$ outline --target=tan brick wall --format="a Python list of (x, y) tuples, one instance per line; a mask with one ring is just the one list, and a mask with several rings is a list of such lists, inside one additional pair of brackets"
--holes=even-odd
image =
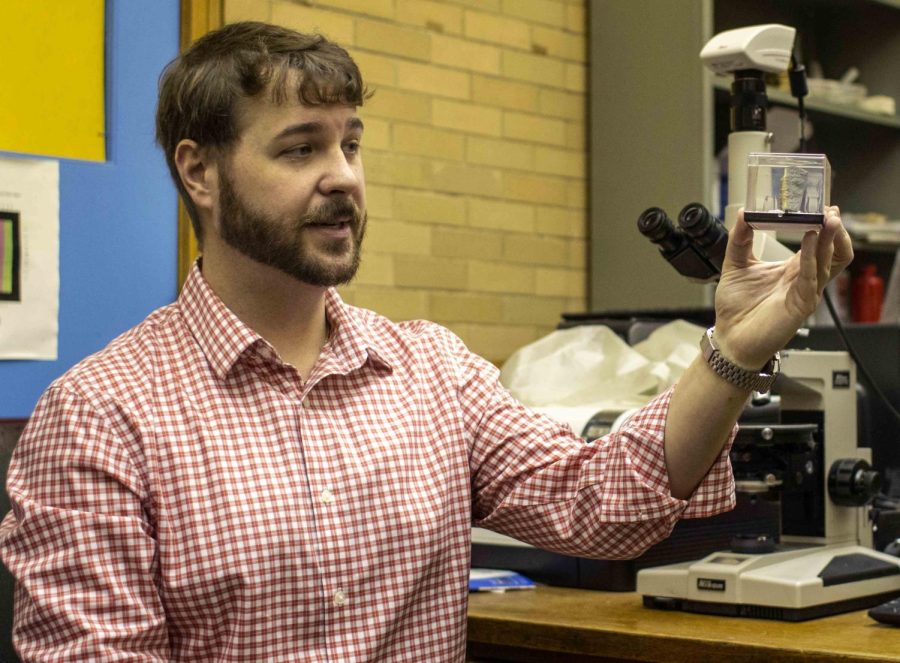
[(396, 319), (427, 318), (448, 326), (475, 351), (499, 364), (516, 349), (552, 331), (563, 311), (583, 311), (587, 303), (586, 112), (586, 0), (225, 0), (225, 21), (264, 19), (303, 31), (319, 31), (347, 47), (375, 95), (360, 112), (367, 126), (362, 148), (367, 174), (370, 226), (359, 277), (341, 291), (346, 300)]

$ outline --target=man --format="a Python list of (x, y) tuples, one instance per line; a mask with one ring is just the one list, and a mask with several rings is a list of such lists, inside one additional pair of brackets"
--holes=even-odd
[(358, 70), (345, 51), (324, 39), (258, 23), (240, 23), (209, 33), (169, 66), (161, 81), (157, 134), (203, 248), (179, 299), (58, 379), (43, 396), (17, 448), (8, 483), (13, 509), (0, 530), (3, 559), (17, 578), (15, 641), (25, 660), (258, 661), (463, 660), (471, 525), (492, 528), (552, 550), (601, 557), (631, 557), (667, 535), (680, 517), (708, 516), (733, 506), (733, 485), (727, 455), (732, 430), (758, 372), (814, 309), (827, 282), (853, 258), (836, 208), (829, 209), (824, 230), (805, 236), (800, 253), (784, 263), (761, 264), (751, 254), (752, 232), (741, 220), (732, 233), (717, 297), (716, 362), (696, 359), (675, 389), (655, 399), (616, 434), (588, 446), (565, 428), (520, 406), (497, 382), (497, 371), (447, 330), (428, 322), (397, 323), (342, 303), (333, 287), (353, 278), (367, 221), (358, 111), (367, 94)]

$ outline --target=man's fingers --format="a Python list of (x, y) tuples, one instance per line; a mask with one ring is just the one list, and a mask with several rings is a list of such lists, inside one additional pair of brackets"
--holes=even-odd
[(842, 226), (836, 212), (831, 208), (826, 208), (824, 226), (818, 234), (816, 248), (817, 278), (817, 291), (820, 295), (831, 278), (835, 249), (835, 238)]
[(738, 211), (737, 220), (734, 226), (729, 233), (729, 238), (726, 249), (725, 264), (737, 268), (745, 267), (756, 260), (752, 253), (754, 232), (752, 228), (749, 227), (744, 219), (744, 213), (743, 208)]
[(836, 206), (826, 208), (826, 228), (830, 225), (835, 227), (833, 238), (833, 254), (828, 276), (829, 280), (842, 271), (845, 267), (851, 263), (854, 257), (854, 253), (850, 236), (840, 219), (840, 209)]
[(833, 263), (834, 247), (833, 241), (820, 235), (816, 247), (817, 278), (816, 285), (817, 292), (821, 294), (831, 278), (831, 272)]
[[(805, 297), (811, 295), (806, 289), (820, 291), (818, 286), (820, 273), (820, 268), (823, 264), (821, 260), (824, 253), (823, 245), (830, 245), (830, 242), (822, 242), (824, 230), (819, 233), (811, 230), (806, 232), (802, 238), (799, 256), (799, 268), (798, 285)], [(825, 264), (830, 264), (830, 255), (828, 260)]]

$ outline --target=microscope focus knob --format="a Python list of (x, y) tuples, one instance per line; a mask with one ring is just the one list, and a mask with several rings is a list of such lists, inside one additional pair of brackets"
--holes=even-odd
[(880, 476), (866, 461), (861, 459), (846, 458), (835, 461), (830, 468), (828, 480), (828, 490), (831, 500), (836, 504), (842, 506), (861, 506), (867, 503), (878, 494), (881, 486)]

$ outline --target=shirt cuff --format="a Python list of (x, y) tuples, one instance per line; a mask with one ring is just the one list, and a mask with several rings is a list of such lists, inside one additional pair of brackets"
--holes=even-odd
[(707, 517), (733, 509), (736, 503), (734, 478), (730, 458), (730, 452), (738, 427), (735, 425), (712, 467), (688, 500), (680, 500), (671, 496), (669, 479), (665, 460), (664, 439), (666, 419), (674, 386), (658, 396), (628, 419), (619, 431), (623, 438), (621, 444), (633, 470), (641, 482), (681, 512), (680, 518), (698, 518)]

